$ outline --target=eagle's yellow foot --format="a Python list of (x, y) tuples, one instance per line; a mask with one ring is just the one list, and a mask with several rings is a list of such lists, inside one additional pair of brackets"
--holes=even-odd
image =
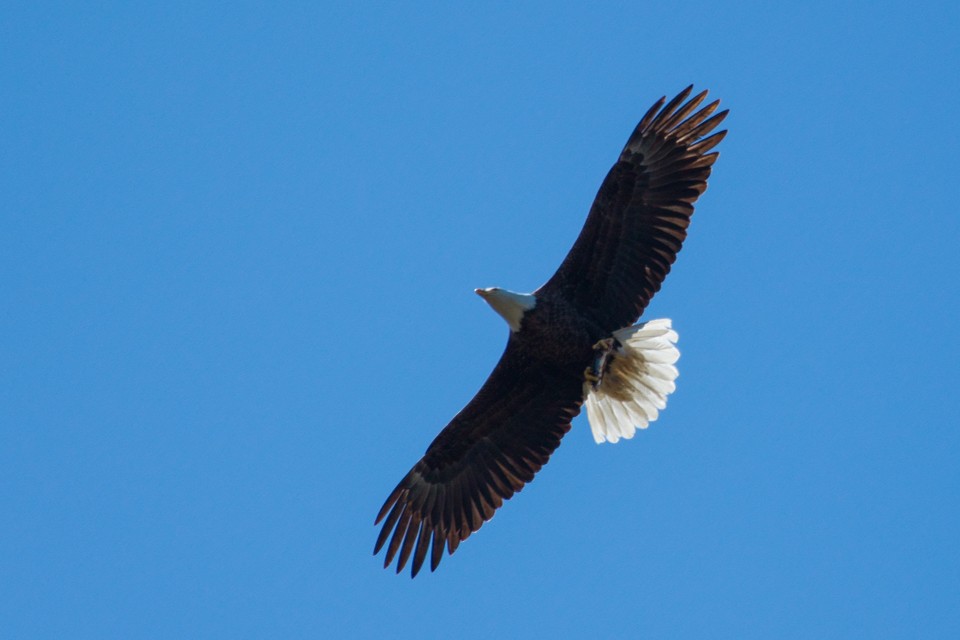
[(614, 337), (609, 337), (599, 341), (592, 346), (593, 350), (601, 351), (606, 351), (611, 349), (614, 343)]
[(592, 383), (596, 383), (600, 381), (600, 377), (595, 374), (592, 366), (588, 366), (584, 371), (584, 378), (588, 381)]

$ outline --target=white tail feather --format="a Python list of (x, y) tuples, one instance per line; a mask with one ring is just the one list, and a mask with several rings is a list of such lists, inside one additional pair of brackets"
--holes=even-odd
[(675, 390), (678, 371), (675, 365), (681, 354), (675, 345), (679, 335), (673, 330), (669, 319), (659, 319), (619, 330), (612, 335), (620, 344), (607, 370), (603, 372), (601, 381), (595, 387), (589, 382), (585, 383), (586, 396), (585, 405), (594, 439), (598, 443), (607, 442), (616, 443), (620, 438), (631, 439), (638, 428), (645, 428), (659, 417), (659, 411), (665, 409), (667, 396)]

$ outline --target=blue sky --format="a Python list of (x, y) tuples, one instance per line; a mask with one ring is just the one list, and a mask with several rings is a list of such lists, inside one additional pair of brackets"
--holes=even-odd
[[(956, 3), (528, 3), (473, 4), (185, 4), (8, 5), (0, 11), (0, 476), (0, 634), (7, 638), (420, 638), (455, 632), (458, 637), (815, 638), (960, 637), (959, 224), (956, 208), (960, 10)], [(433, 574), (395, 576), (372, 557), (373, 517), (389, 491), (486, 377), (502, 350), (508, 328), (471, 290), (484, 285), (531, 291), (550, 276), (575, 238), (601, 180), (638, 119), (653, 101), (692, 82), (724, 101), (730, 131), (678, 262), (646, 317), (671, 317), (681, 336), (680, 386), (660, 420), (629, 442), (596, 446), (582, 415), (543, 472)]]

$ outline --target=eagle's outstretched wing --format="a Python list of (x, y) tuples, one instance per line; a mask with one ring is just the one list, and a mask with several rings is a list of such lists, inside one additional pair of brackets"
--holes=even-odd
[(717, 153), (708, 153), (725, 137), (726, 131), (709, 134), (728, 115), (726, 110), (712, 116), (720, 101), (715, 101), (696, 111), (707, 95), (705, 90), (683, 104), (693, 89), (691, 85), (664, 106), (665, 97), (653, 105), (634, 130), (619, 158), (602, 183), (580, 235), (556, 273), (538, 291), (558, 291), (584, 314), (588, 314), (611, 332), (633, 324), (659, 289), (682, 245), (693, 211), (693, 204), (704, 191)]
[(384, 566), (389, 566), (398, 551), (397, 570), (398, 574), (413, 553), (412, 576), (419, 571), (430, 549), (431, 571), (437, 567), (445, 545), (451, 554), (463, 540), (489, 520), (504, 501), (521, 489), (548, 460), (579, 411), (583, 397), (581, 371), (566, 372), (544, 365), (525, 354), (511, 338), (504, 353), (482, 388), (435, 439), (424, 456), (403, 479), (389, 496), (377, 516), (376, 523), (386, 518), (374, 549), (376, 555), (389, 539)]
[[(375, 520), (383, 524), (373, 553), (377, 553), (386, 545), (385, 567), (396, 558), (398, 573), (412, 557), (412, 574), (416, 576), (429, 552), (432, 570), (437, 567), (445, 547), (449, 553), (493, 515), (503, 502), (521, 489), (550, 458), (583, 402), (583, 370), (562, 371), (530, 357), (512, 338), (494, 371), (472, 401), (442, 430), (421, 459), (390, 494)], [(695, 200), (704, 190), (716, 153), (710, 153), (726, 132), (708, 135), (727, 113), (713, 114), (717, 101), (695, 112), (707, 93), (703, 92), (681, 106), (692, 90), (688, 88), (666, 105), (661, 98), (641, 120), (601, 187), (580, 236), (554, 276), (539, 291), (562, 296), (611, 332), (633, 323), (660, 286), (684, 240)]]

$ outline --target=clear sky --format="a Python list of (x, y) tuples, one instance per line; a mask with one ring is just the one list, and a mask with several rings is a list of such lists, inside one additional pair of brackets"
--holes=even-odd
[[(86, 7), (35, 2), (0, 8), (0, 629), (2, 638), (960, 638), (960, 216), (957, 211), (960, 4), (952, 2), (387, 3), (100, 3)], [(396, 576), (371, 555), (380, 503), (449, 419), (477, 390), (502, 352), (508, 328), (471, 290), (489, 285), (531, 291), (550, 276), (576, 237), (597, 188), (637, 120), (654, 100), (693, 82), (729, 107), (728, 136), (677, 263), (646, 317), (671, 317), (680, 334), (679, 387), (659, 421), (630, 441), (597, 446), (582, 415), (542, 473), (434, 573)]]

